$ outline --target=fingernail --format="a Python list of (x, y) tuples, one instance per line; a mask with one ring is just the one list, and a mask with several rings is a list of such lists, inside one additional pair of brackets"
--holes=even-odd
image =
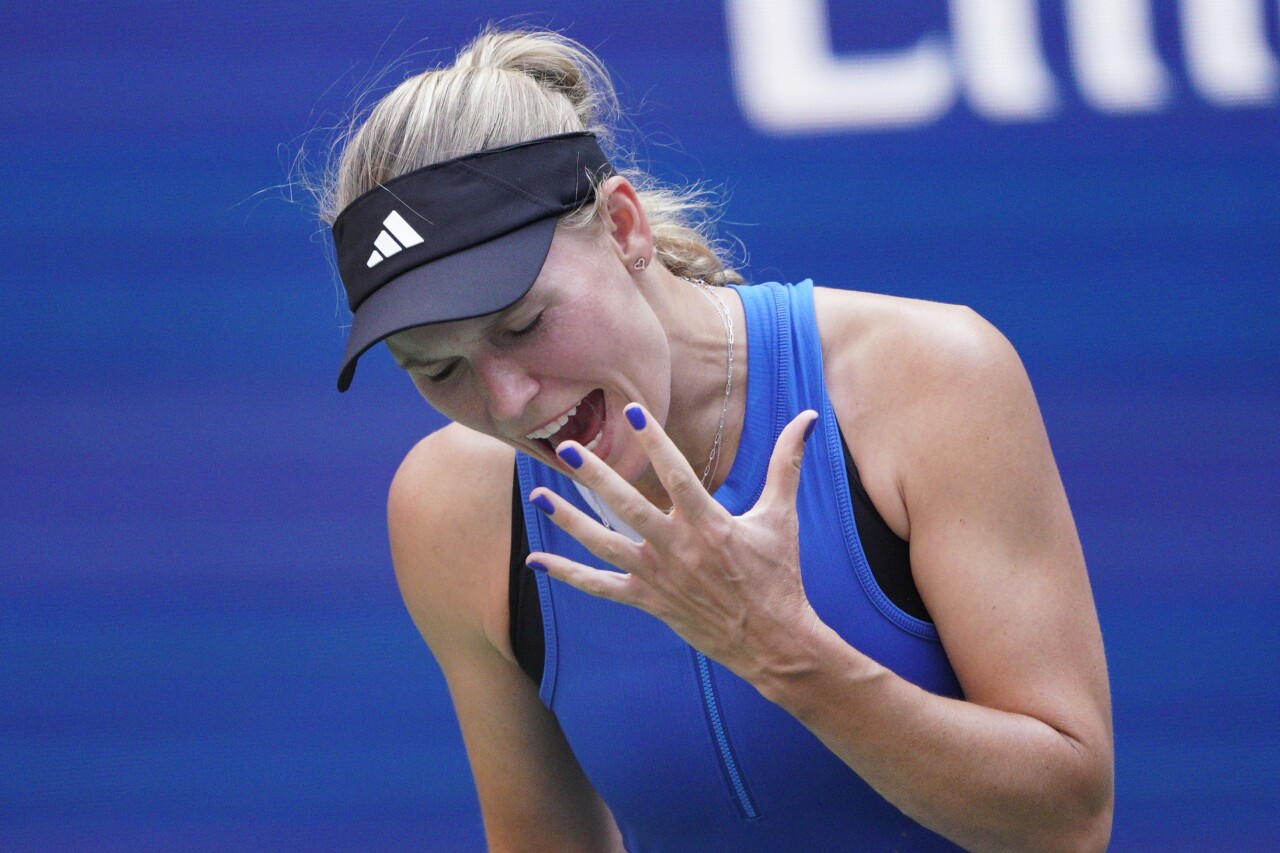
[(531, 499), (532, 504), (548, 516), (554, 514), (554, 506), (550, 500), (544, 495), (539, 494)]
[(808, 424), (803, 435), (803, 439), (806, 443), (813, 432), (816, 426), (818, 419), (816, 416)]
[(567, 446), (559, 449), (557, 453), (560, 458), (572, 468), (576, 470), (582, 466), (583, 460), (577, 449), (571, 446)]
[(643, 410), (638, 406), (634, 405), (625, 409), (624, 413), (633, 428), (637, 431), (644, 429), (646, 425), (646, 419)]
[(534, 560), (527, 560), (526, 563), (527, 567), (537, 572), (546, 573), (547, 569), (545, 565), (538, 561)]

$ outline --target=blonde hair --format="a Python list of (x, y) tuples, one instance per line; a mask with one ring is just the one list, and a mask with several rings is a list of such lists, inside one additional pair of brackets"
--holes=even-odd
[[(584, 46), (558, 33), (540, 30), (500, 31), (489, 27), (459, 53), (452, 65), (430, 69), (405, 80), (377, 103), (363, 123), (355, 119), (339, 141), (321, 189), (320, 216), (329, 225), (350, 202), (378, 184), (430, 164), (474, 152), (556, 134), (585, 130), (594, 132), (617, 170), (634, 185), (651, 227), (655, 245), (655, 259), (675, 274), (718, 284), (742, 282), (742, 277), (728, 266), (723, 247), (714, 237), (712, 203), (702, 187), (673, 188), (661, 186), (618, 149), (614, 126), (620, 113), (616, 93), (602, 62)], [(603, 228), (603, 201), (597, 194), (595, 203), (563, 216), (558, 228), (581, 230)]]

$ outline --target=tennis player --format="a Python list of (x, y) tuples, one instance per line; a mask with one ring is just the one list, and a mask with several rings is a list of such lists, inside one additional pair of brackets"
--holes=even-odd
[(486, 30), (448, 65), (411, 77), (382, 99), (342, 145), (325, 204), (353, 317), (338, 387), (347, 389), (361, 354), (383, 341), (428, 403), (453, 421), (411, 450), (390, 487), (389, 528), (396, 572), (408, 609), (445, 674), (465, 740), (491, 849), (506, 851), (1104, 850), (1109, 839), (1114, 791), (1110, 698), (1102, 642), (1080, 544), (1032, 390), (1016, 353), (997, 330), (966, 308), (837, 289), (843, 282), (745, 283), (716, 251), (703, 198), (695, 191), (665, 188), (632, 167), (614, 142), (615, 95), (600, 61), (582, 46), (553, 32)]

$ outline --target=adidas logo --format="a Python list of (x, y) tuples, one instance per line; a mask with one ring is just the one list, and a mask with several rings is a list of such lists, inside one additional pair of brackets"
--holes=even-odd
[(384, 228), (374, 242), (376, 248), (371, 254), (367, 262), (367, 267), (372, 268), (386, 258), (399, 252), (403, 249), (423, 243), (423, 239), (398, 212), (393, 211), (383, 221)]

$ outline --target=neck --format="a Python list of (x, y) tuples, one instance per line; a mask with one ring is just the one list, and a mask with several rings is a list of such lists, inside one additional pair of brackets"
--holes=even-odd
[[(700, 479), (707, 473), (706, 489), (714, 493), (731, 469), (740, 438), (745, 408), (747, 364), (745, 322), (741, 302), (732, 289), (719, 287), (704, 288), (670, 275), (661, 309), (671, 348), (672, 368), (670, 405), (664, 429)], [(634, 485), (657, 506), (669, 506), (669, 497), (651, 470)], [(733, 328), (733, 381), (726, 401), (726, 388), (729, 360), (724, 319), (715, 302), (724, 306)], [(718, 434), (720, 443), (717, 460), (710, 459)]]

